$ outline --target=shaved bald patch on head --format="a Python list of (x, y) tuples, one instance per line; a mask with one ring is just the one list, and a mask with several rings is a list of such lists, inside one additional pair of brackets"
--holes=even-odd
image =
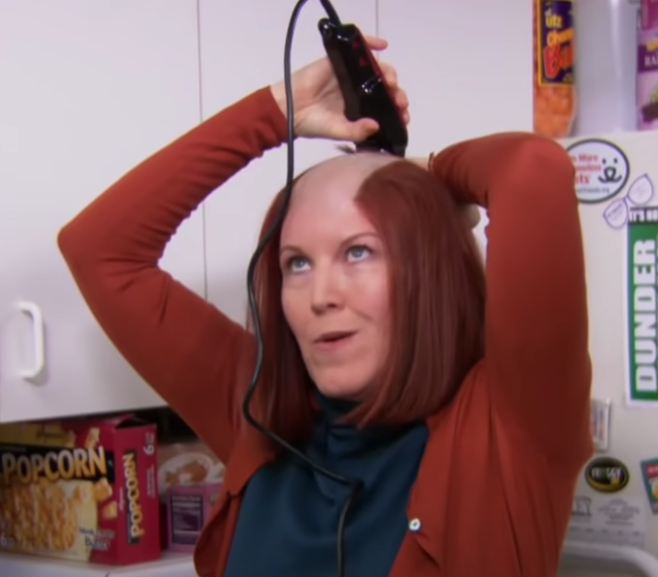
[(309, 194), (313, 195), (313, 192), (329, 188), (341, 190), (352, 194), (353, 199), (356, 195), (363, 182), (379, 169), (395, 162), (399, 162), (400, 158), (385, 153), (365, 152), (359, 152), (352, 154), (340, 155), (327, 160), (313, 167), (301, 176), (296, 184), (294, 193), (290, 203), (295, 202), (296, 197), (299, 201), (304, 201)]

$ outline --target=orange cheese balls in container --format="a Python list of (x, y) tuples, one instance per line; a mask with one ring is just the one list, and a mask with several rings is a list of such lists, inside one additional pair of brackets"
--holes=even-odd
[(574, 24), (572, 0), (533, 0), (533, 20), (534, 104), (534, 131), (538, 134), (553, 138), (562, 138), (570, 135), (576, 108), (576, 100), (574, 77)]

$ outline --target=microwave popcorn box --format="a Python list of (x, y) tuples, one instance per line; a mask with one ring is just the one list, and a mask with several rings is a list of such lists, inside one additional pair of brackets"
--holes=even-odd
[(129, 414), (117, 417), (94, 420), (67, 420), (45, 423), (21, 423), (0, 425), (0, 550), (102, 564), (123, 565), (154, 560), (160, 558), (159, 521), (159, 502), (157, 482), (157, 427), (135, 419)]
[(179, 485), (170, 487), (166, 493), (167, 528), (168, 536), (167, 547), (170, 551), (184, 553), (193, 553), (194, 549), (202, 530), (205, 525), (218, 498), (221, 488), (221, 483), (216, 482), (193, 485)]

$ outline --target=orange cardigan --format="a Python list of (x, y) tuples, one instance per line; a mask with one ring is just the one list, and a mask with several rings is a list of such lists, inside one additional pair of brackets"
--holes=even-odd
[[(466, 201), (475, 202), (488, 210), (486, 357), (470, 372), (453, 403), (427, 420), (430, 435), (408, 506), (409, 527), (390, 577), (554, 577), (571, 510), (576, 478), (592, 451), (589, 427), (590, 366), (583, 249), (571, 162), (559, 145), (529, 134), (511, 133), (474, 139), (450, 147), (434, 156), (430, 168)], [(262, 437), (241, 420), (235, 382), (252, 376), (254, 337), (157, 266), (160, 257), (178, 225), (215, 189), (255, 158), (286, 141), (286, 123), (268, 88), (262, 88), (212, 117), (134, 168), (80, 213), (59, 235), (59, 246), (86, 302), (106, 333), (123, 356), (217, 454), (228, 465), (223, 492), (196, 548), (195, 561), (200, 576), (222, 576), (244, 489), (251, 476), (274, 456)]]

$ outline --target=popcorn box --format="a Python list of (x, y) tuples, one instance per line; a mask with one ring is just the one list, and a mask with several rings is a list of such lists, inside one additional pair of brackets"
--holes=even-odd
[(156, 426), (136, 420), (130, 414), (106, 419), (90, 420), (67, 420), (45, 423), (21, 423), (0, 425), (0, 550), (95, 563), (123, 565), (153, 560), (160, 558), (159, 527), (159, 501), (157, 479)]

